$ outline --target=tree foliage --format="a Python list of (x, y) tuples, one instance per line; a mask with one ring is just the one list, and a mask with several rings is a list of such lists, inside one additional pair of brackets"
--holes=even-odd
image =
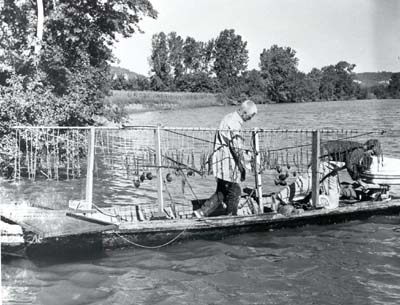
[(391, 98), (400, 98), (400, 73), (393, 73), (390, 79), (388, 87), (388, 92)]
[(172, 70), (173, 76), (175, 79), (179, 79), (183, 74), (184, 70), (183, 62), (184, 58), (184, 42), (181, 36), (177, 35), (177, 33), (176, 32), (172, 32), (168, 34), (168, 41), (169, 57), (168, 59)]
[(269, 90), (269, 94), (274, 102), (291, 102), (293, 94), (290, 91), (290, 79), (295, 79), (294, 75), (297, 71), (298, 60), (295, 56), (296, 52), (289, 47), (284, 48), (274, 45), (268, 50), (264, 49), (260, 56), (260, 68), (262, 76), (270, 83)]
[(170, 76), (171, 68), (169, 58), (170, 58), (169, 54), (167, 38), (166, 34), (163, 32), (157, 33), (159, 34), (154, 34), (152, 38), (152, 53), (150, 59), (151, 69), (154, 74), (153, 75), (151, 81), (152, 87), (157, 90), (166, 90), (170, 84), (171, 74)]
[(43, 36), (37, 36), (37, 14), (36, 1), (24, 0), (3, 0), (0, 9), (0, 156), (9, 148), (10, 126), (23, 124), (28, 125), (44, 124), (49, 125), (82, 125), (93, 124), (95, 115), (105, 115), (109, 113), (103, 99), (110, 89), (109, 64), (113, 62), (112, 47), (117, 40), (118, 36), (127, 37), (140, 30), (138, 23), (145, 16), (155, 18), (157, 14), (148, 0), (116, 0), (112, 1), (94, 0), (43, 0), (45, 18)]
[(199, 71), (201, 65), (202, 51), (202, 44), (191, 37), (187, 37), (184, 44), (183, 48), (183, 52), (185, 69), (185, 73), (195, 73)]
[(241, 36), (236, 34), (234, 30), (230, 29), (231, 30), (223, 30), (215, 40), (214, 53), (214, 64), (213, 69), (219, 81), (225, 89), (234, 85), (237, 77), (247, 69), (248, 57), (247, 42), (243, 41)]
[(330, 65), (322, 68), (322, 75), (320, 85), (320, 95), (322, 99), (327, 100), (341, 100), (351, 98), (353, 97), (357, 86), (354, 82), (354, 75), (353, 71), (355, 67), (355, 64), (350, 64), (345, 61), (341, 61), (334, 65)]
[[(90, 123), (92, 114), (98, 114), (103, 111), (101, 99), (109, 92), (109, 63), (113, 61), (112, 48), (117, 39), (117, 35), (128, 37), (140, 29), (137, 24), (143, 16), (156, 17), (156, 13), (149, 1), (115, 0), (117, 1), (83, 0), (72, 1), (64, 0), (44, 1), (45, 22), (44, 27), (43, 39), (39, 42), (36, 37), (36, 2), (24, 0), (17, 1), (5, 0), (0, 12), (1, 22), (0, 58), (2, 62), (3, 85), (9, 86), (6, 81), (12, 73), (24, 78), (24, 83), (37, 83), (44, 87), (56, 97), (80, 96), (79, 100), (83, 108), (91, 109), (90, 115), (65, 122), (61, 121), (56, 123), (66, 124)], [(34, 51), (37, 44), (41, 44), (41, 52), (36, 55)]]

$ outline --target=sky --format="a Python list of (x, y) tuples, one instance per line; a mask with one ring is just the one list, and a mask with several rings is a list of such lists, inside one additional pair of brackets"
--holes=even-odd
[(258, 69), (261, 52), (275, 44), (282, 47), (290, 47), (296, 51), (296, 56), (299, 60), (298, 70), (308, 73), (313, 67), (320, 68), (343, 60), (356, 65), (355, 72), (374, 72), (381, 71), (400, 72), (400, 0), (150, 0), (153, 6), (158, 12), (158, 19), (145, 18), (138, 24), (145, 33), (136, 33), (130, 38), (122, 39), (115, 45), (114, 54), (120, 60), (116, 65), (147, 76), (150, 71), (148, 60), (151, 53), (151, 39), (154, 34), (162, 31), (167, 34), (174, 31), (184, 39), (188, 36), (204, 42), (217, 37), (223, 29), (233, 29), (246, 41), (249, 54), (248, 69)]

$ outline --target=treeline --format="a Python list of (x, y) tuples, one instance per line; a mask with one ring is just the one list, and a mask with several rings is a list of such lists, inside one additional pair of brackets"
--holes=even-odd
[[(368, 87), (368, 82), (365, 82), (367, 86), (363, 85), (361, 90), (364, 97), (368, 99), (376, 99), (374, 98), (381, 99), (400, 98), (400, 73), (391, 73), (391, 74), (388, 80), (381, 80), (372, 84)], [(363, 79), (360, 76), (359, 79)]]
[(393, 74), (388, 83), (370, 88), (365, 88), (355, 81), (354, 69), (356, 65), (343, 61), (304, 73), (298, 70), (298, 60), (295, 49), (274, 45), (260, 53), (259, 69), (247, 70), (248, 58), (247, 42), (232, 29), (225, 29), (216, 38), (206, 42), (198, 41), (191, 37), (182, 38), (175, 32), (167, 33), (161, 32), (152, 36), (152, 51), (149, 59), (151, 70), (151, 77), (127, 78), (121, 75), (113, 78), (112, 87), (119, 90), (138, 90), (203, 92), (222, 93), (229, 98), (236, 99), (250, 98), (259, 103), (303, 102), (307, 101), (359, 99), (372, 98), (395, 98), (400, 97), (400, 86), (398, 82), (398, 74)]

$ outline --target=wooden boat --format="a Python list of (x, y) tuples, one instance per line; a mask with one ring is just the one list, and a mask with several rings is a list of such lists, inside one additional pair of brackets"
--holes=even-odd
[(321, 225), (337, 223), (357, 219), (363, 219), (376, 215), (387, 215), (400, 213), (400, 198), (389, 198), (381, 201), (342, 202), (336, 210), (318, 209), (295, 212), (287, 216), (273, 212), (267, 212), (253, 215), (233, 216), (219, 216), (200, 219), (194, 218), (188, 209), (186, 213), (181, 213), (179, 218), (169, 219), (155, 210), (149, 214), (150, 219), (138, 220), (131, 212), (133, 207), (125, 207), (117, 211), (118, 216), (113, 217), (98, 211), (83, 211), (69, 210), (55, 211), (32, 208), (7, 213), (3, 207), (2, 218), (13, 224), (22, 228), (23, 234), (11, 244), (4, 241), (7, 234), (2, 234), (2, 254), (33, 257), (82, 255), (95, 252), (124, 247), (137, 247), (155, 249), (183, 240), (200, 238), (219, 239), (226, 235), (258, 231), (272, 230), (291, 227), (300, 227), (304, 225)]
[[(320, 131), (305, 131), (305, 135), (312, 135), (312, 142), (296, 146), (311, 156), (304, 163), (312, 162), (313, 175), (312, 198), (313, 208), (308, 210), (296, 209), (288, 216), (272, 211), (268, 203), (268, 195), (262, 193), (261, 172), (255, 173), (255, 187), (242, 197), (242, 209), (239, 216), (217, 216), (198, 219), (193, 216), (193, 211), (204, 201), (197, 199), (182, 205), (167, 203), (163, 201), (163, 168), (172, 168), (168, 162), (172, 161), (175, 168), (189, 172), (195, 170), (199, 173), (204, 173), (190, 163), (194, 163), (193, 149), (190, 156), (192, 161), (174, 160), (172, 156), (161, 152), (160, 142), (161, 128), (151, 128), (150, 133), (155, 135), (156, 148), (148, 150), (151, 164), (146, 164), (146, 168), (156, 167), (157, 193), (159, 199), (150, 206), (136, 204), (101, 208), (93, 202), (93, 179), (96, 136), (94, 128), (84, 129), (89, 140), (84, 143), (89, 145), (87, 162), (86, 193), (84, 199), (70, 202), (69, 209), (53, 210), (21, 205), (0, 205), (2, 221), (18, 229), (13, 231), (10, 226), (2, 232), (2, 250), (8, 253), (35, 257), (45, 255), (55, 256), (62, 255), (81, 255), (116, 248), (133, 246), (153, 249), (165, 246), (183, 239), (200, 238), (219, 238), (226, 235), (254, 231), (269, 230), (313, 224), (328, 224), (379, 215), (400, 213), (400, 198), (389, 194), (389, 185), (398, 183), (400, 159), (385, 158), (383, 163), (376, 159), (369, 172), (365, 172), (363, 177), (365, 181), (378, 183), (377, 190), (380, 195), (365, 201), (341, 201), (339, 207), (334, 209), (318, 208), (319, 181), (317, 177), (320, 157)], [(271, 153), (261, 149), (258, 140), (259, 131), (249, 131), (255, 152), (255, 169), (263, 162), (271, 168), (277, 166), (278, 161), (289, 169), (289, 162), (293, 160), (292, 167), (300, 167), (299, 160), (294, 153), (288, 157), (288, 150), (295, 146), (286, 146), (285, 158), (281, 152), (278, 158), (266, 158)], [(61, 133), (57, 131), (50, 134), (58, 136), (51, 138), (52, 145), (44, 149), (47, 154), (41, 159), (46, 160), (51, 147), (55, 147)], [(42, 138), (32, 132), (16, 135), (19, 137), (34, 138), (36, 142)], [(272, 133), (275, 141), (277, 134), (287, 136), (290, 131), (276, 131), (264, 130), (265, 133)], [(11, 235), (17, 232), (18, 238), (13, 243), (5, 241), (4, 236)], [(33, 166), (37, 163), (29, 161), (28, 176), (34, 180)], [(77, 133), (68, 135), (68, 139), (81, 139)], [(19, 156), (16, 160), (16, 168), (21, 171), (20, 159), (24, 160)], [(281, 145), (281, 141), (263, 144), (270, 147), (274, 144)], [(56, 173), (48, 168), (47, 179)], [(177, 134), (178, 129), (164, 128), (168, 131)], [(60, 152), (56, 150), (50, 157), (54, 159)], [(108, 140), (108, 136), (100, 137), (101, 143)], [(80, 150), (75, 147), (66, 156)], [(127, 162), (128, 158), (119, 158), (120, 163)], [(126, 146), (121, 150), (132, 154)], [(28, 152), (34, 150), (25, 143)], [(329, 130), (324, 133), (329, 134), (338, 132)], [(124, 138), (124, 143), (135, 143)], [(192, 142), (200, 137), (191, 137)], [(300, 131), (294, 131), (292, 135), (297, 135)], [(51, 163), (51, 158), (47, 158), (47, 164)], [(18, 181), (17, 171), (14, 178)], [(135, 138), (143, 139), (138, 134)], [(44, 138), (50, 138), (48, 133)], [(114, 148), (115, 142), (110, 142)], [(28, 157), (36, 154), (30, 153)], [(157, 157), (152, 157), (153, 152)]]

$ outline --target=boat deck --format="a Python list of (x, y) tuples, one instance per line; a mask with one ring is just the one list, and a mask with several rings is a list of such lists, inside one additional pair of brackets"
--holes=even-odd
[(89, 233), (100, 232), (115, 228), (115, 225), (103, 223), (99, 221), (83, 220), (67, 216), (67, 210), (52, 210), (26, 206), (10, 205), (5, 205), (1, 207), (0, 213), (2, 218), (9, 222), (17, 224), (26, 232), (36, 235), (39, 239), (59, 237)]

